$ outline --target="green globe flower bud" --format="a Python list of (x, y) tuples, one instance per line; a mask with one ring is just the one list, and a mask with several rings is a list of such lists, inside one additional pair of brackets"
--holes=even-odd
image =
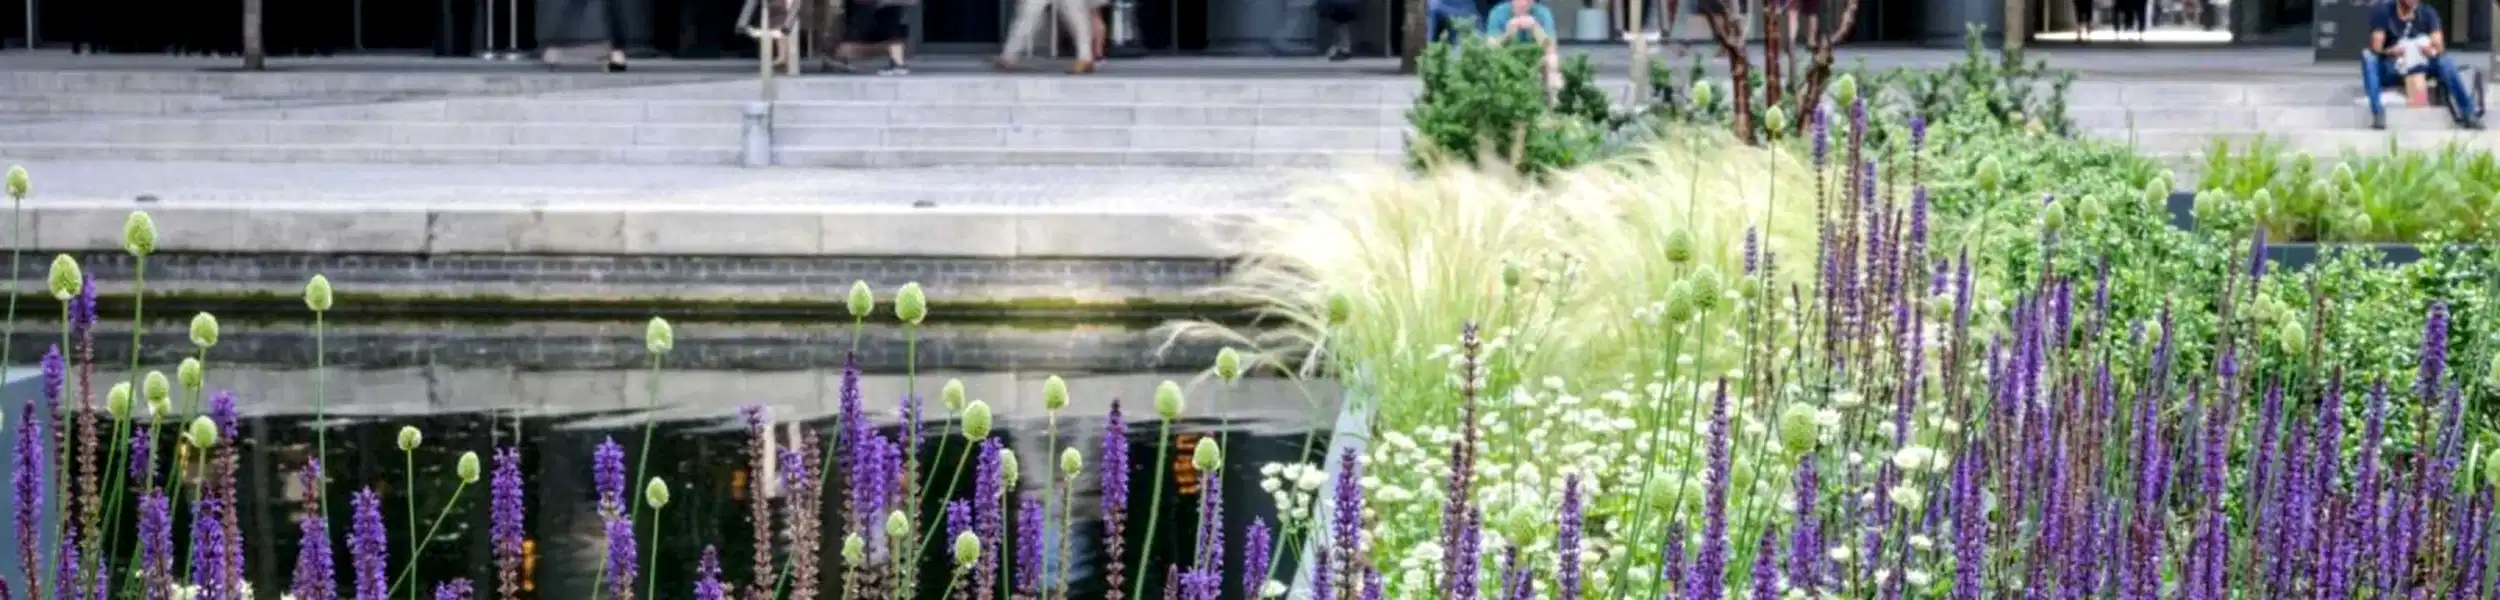
[(1715, 309), (1724, 299), (1725, 288), (1720, 274), (1713, 265), (1703, 264), (1688, 278), (1692, 282), (1691, 299), (1695, 310), (1706, 312)]
[(2500, 447), (2496, 447), (2482, 456), (2481, 475), (2486, 485), (2493, 486), (2500, 486)]
[(949, 379), (943, 386), (941, 390), (941, 405), (951, 413), (960, 415), (965, 408), (967, 399), (964, 384), (958, 379)]
[(1517, 263), (1505, 260), (1501, 273), (1501, 279), (1505, 288), (1513, 288), (1519, 285), (1524, 276), (1523, 270)]
[(1680, 279), (1669, 285), (1666, 302), (1666, 317), (1670, 323), (1681, 323), (1693, 317), (1695, 306), (1695, 287), (1690, 278)]
[(30, 173), (21, 165), (12, 165), (6, 175), (6, 193), (13, 199), (22, 200), (31, 192)]
[(646, 327), (646, 349), (653, 354), (668, 354), (673, 348), (674, 343), (673, 328), (670, 323), (663, 318), (655, 316), (648, 323)]
[(890, 539), (898, 539), (902, 538), (910, 533), (912, 524), (908, 516), (901, 510), (890, 511), (885, 523), (885, 532)]
[(48, 287), (57, 300), (67, 301), (79, 295), (83, 290), (84, 283), (82, 270), (74, 258), (66, 254), (58, 254), (54, 260), (47, 278)]
[(144, 211), (133, 211), (126, 220), (123, 235), (124, 249), (133, 256), (144, 257), (153, 253), (157, 244), (157, 229), (151, 217)]
[(189, 331), (190, 339), (195, 346), (202, 349), (207, 349), (215, 346), (219, 338), (220, 328), (217, 320), (212, 314), (205, 312), (195, 314), (191, 321)]
[(1326, 313), (1327, 323), (1333, 325), (1341, 325), (1349, 322), (1352, 307), (1350, 298), (1342, 293), (1331, 293), (1326, 302)]
[(146, 401), (152, 404), (169, 399), (171, 394), (171, 386), (167, 377), (160, 371), (150, 371), (144, 378), (141, 390)]
[(1200, 471), (1211, 473), (1218, 470), (1222, 467), (1222, 451), (1217, 442), (1214, 438), (1200, 438), (1195, 447), (1192, 459), (1194, 464)]
[(1695, 506), (1704, 500), (1707, 492), (1703, 482), (1691, 477), (1654, 477), (1643, 489), (1642, 495), (1655, 507), (1671, 510), (1680, 504), (1687, 506)]
[(1665, 258), (1673, 264), (1685, 264), (1692, 260), (1695, 252), (1697, 243), (1693, 233), (1689, 230), (1679, 228), (1669, 234), (1666, 243)]
[(2067, 208), (2068, 202), (2051, 202), (2044, 210), (2042, 217), (2042, 226), (2045, 231), (2054, 232), (2062, 231), (2067, 218)]
[[(133, 402), (131, 385), (127, 382), (121, 382), (114, 385), (108, 392), (106, 402), (106, 409), (108, 414), (117, 420), (129, 414)], [(151, 385), (163, 380), (161, 373), (151, 372)]]
[(2486, 371), (2487, 384), (2496, 390), (2500, 390), (2500, 353), (2495, 353), (2492, 357)]
[(2156, 198), (2166, 198), (2175, 189), (2176, 175), (2173, 171), (2166, 169), (2156, 174), (2150, 182), (2150, 191), (2157, 193)]
[(1778, 105), (1773, 105), (1766, 110), (1764, 117), (1763, 128), (1770, 133), (1773, 137), (1777, 137), (1785, 131), (1789, 117), (1785, 108)]
[(1063, 409), (1069, 404), (1069, 394), (1065, 380), (1057, 375), (1052, 375), (1045, 380), (1043, 387), (1043, 397), (1045, 410), (1056, 412)]
[(1220, 349), (1214, 364), (1214, 373), (1221, 380), (1228, 384), (1236, 383), (1241, 375), (1241, 359), (1239, 354), (1234, 348), (1227, 347)]
[(993, 421), (992, 409), (985, 401), (974, 400), (967, 405), (961, 414), (963, 425), (963, 436), (969, 440), (977, 442), (988, 437), (992, 431)]
[(1976, 181), (1984, 189), (1995, 190), (2003, 181), (2003, 168), (1994, 155), (1990, 155), (1983, 157), (1977, 168)]
[(999, 454), (999, 473), (1003, 489), (1013, 490), (1020, 479), (1020, 460), (1014, 450), (1003, 450)]
[(1154, 400), (1154, 407), (1160, 417), (1166, 420), (1176, 419), (1185, 411), (1185, 398), (1181, 388), (1175, 381), (1165, 380), (1156, 389)]
[(969, 569), (979, 561), (982, 551), (983, 540), (976, 534), (970, 531), (965, 531), (956, 536), (953, 543), (953, 553), (958, 569)]
[(1831, 85), (1833, 98), (1838, 105), (1844, 109), (1852, 105), (1857, 101), (1859, 89), (1858, 83), (1853, 74), (1843, 73)]
[(218, 443), (219, 431), (218, 427), (209, 417), (201, 416), (195, 418), (189, 425), (188, 440), (196, 449), (205, 450), (215, 447)]
[(148, 406), (152, 415), (162, 418), (163, 416), (172, 414), (173, 406), (169, 398), (168, 400), (151, 401)]
[(895, 315), (904, 323), (911, 325), (921, 325), (927, 314), (926, 298), (918, 282), (908, 282), (897, 292), (895, 303)]
[(1819, 441), (1820, 426), (1817, 420), (1818, 410), (1804, 403), (1792, 403), (1783, 410), (1779, 417), (1777, 430), (1781, 446), (1792, 455), (1801, 454), (1815, 448)]
[(856, 565), (865, 561), (865, 541), (857, 532), (846, 535), (842, 544), (841, 554), (846, 563)]
[(1705, 110), (1714, 104), (1716, 97), (1715, 87), (1710, 81), (1700, 80), (1693, 83), (1690, 90), (1690, 99), (1692, 108), (1696, 110)]
[(848, 295), (846, 306), (848, 313), (855, 319), (863, 319), (872, 313), (875, 305), (873, 293), (868, 284), (863, 280), (855, 281)]
[(670, 492), (668, 486), (663, 478), (654, 476), (650, 479), (645, 488), (645, 502), (655, 510), (662, 508), (670, 502)]
[(397, 437), (397, 445), (404, 452), (412, 452), (422, 445), (422, 432), (414, 426), (403, 426)]
[(2339, 188), (2348, 188), (2354, 185), (2357, 179), (2355, 172), (2349, 163), (2343, 163), (2339, 162), (2334, 168), (2331, 174), (2332, 183)]
[(331, 284), (324, 275), (316, 274), (308, 282), (304, 291), (305, 302), (310, 309), (315, 312), (325, 312), (333, 306), (333, 292)]
[(1062, 477), (1072, 480), (1081, 472), (1084, 465), (1083, 455), (1078, 448), (1072, 446), (1063, 449), (1059, 458), (1059, 465)]
[(480, 475), (480, 460), (477, 454), (472, 451), (463, 453), (457, 461), (455, 473), (463, 484), (476, 482)]
[[(204, 376), (202, 363), (196, 358), (187, 357), (180, 364), (177, 370), (177, 378), (185, 390), (196, 391), (202, 389)], [(150, 398), (151, 405), (156, 402), (155, 398)]]

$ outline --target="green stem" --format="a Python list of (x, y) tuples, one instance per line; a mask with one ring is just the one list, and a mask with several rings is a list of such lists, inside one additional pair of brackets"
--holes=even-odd
[[(324, 311), (315, 311), (315, 327), (314, 334), (316, 345), (314, 372), (314, 401), (316, 408), (316, 415), (312, 424), (316, 434), (316, 451), (314, 459), (325, 463), (324, 469), (326, 478), (326, 439), (327, 435), (326, 412), (326, 323)], [(321, 518), (325, 524), (330, 522), (327, 507), (326, 482), (317, 482), (313, 492)], [(201, 358), (205, 364), (205, 348)], [(196, 391), (193, 401), (197, 401)]]
[(92, 562), (88, 574), (99, 574), (109, 563), (110, 549), (118, 528), (118, 513), (122, 503), (122, 493), (128, 469), (123, 467), (123, 462), (136, 457), (127, 456), (123, 449), (128, 446), (128, 439), (131, 429), (128, 411), (116, 418), (114, 442), (108, 453), (107, 467), (110, 471), (105, 500), (106, 509), (102, 514), (105, 536), (88, 542), (87, 552)]
[(661, 548), (659, 543), (661, 531), (660, 522), (661, 506), (655, 505), (651, 514), (651, 520), (650, 524), (652, 531), (648, 564), (643, 575), (649, 579), (646, 585), (646, 600), (657, 600), (656, 589), (659, 578), (656, 569)]
[[(940, 510), (943, 510), (944, 500), (952, 497), (961, 481), (964, 468), (971, 460), (972, 445), (968, 443), (953, 472), (949, 479), (945, 494), (940, 497)], [(930, 544), (935, 542), (939, 527), (926, 527), (922, 541), (919, 547), (924, 552)], [(941, 438), (941, 444), (937, 458), (942, 461), (947, 438)], [(930, 489), (925, 484), (923, 490)]]
[[(654, 353), (651, 358), (651, 374), (647, 388), (648, 399), (645, 414), (645, 423), (643, 439), (639, 450), (635, 475), (631, 481), (644, 481), (647, 475), (649, 451), (653, 443), (657, 423), (656, 418), (664, 354)], [(629, 489), (625, 493), (630, 497), (628, 510), (625, 514), (629, 517), (639, 512), (642, 496)]]
[[(402, 583), (408, 583), (415, 575), (418, 559), (424, 549), (428, 546), (444, 520), (448, 517), (449, 512), (455, 507), (469, 483), (464, 482), (455, 488), (455, 493), (442, 509), (422, 537), (411, 541), (416, 543), (415, 553), (410, 556), (409, 563), (391, 586), (385, 596), (394, 595)], [(412, 595), (417, 593), (421, 590), (412, 590)], [(412, 534), (414, 520), (412, 515)]]
[[(1058, 428), (1058, 412), (1052, 409), (1047, 415), (1046, 452), (1044, 456), (1045, 470), (1049, 475), (1045, 482), (1059, 482), (1064, 478), (1059, 469), (1057, 438)], [(1039, 582), (1039, 593), (1043, 600), (1048, 599), (1051, 586), (1047, 577), (1048, 571), (1046, 562), (1037, 578)], [(1063, 513), (1067, 511), (1066, 502), (1061, 498)], [(1064, 528), (1061, 535), (1066, 535)], [(1002, 561), (1003, 564), (1010, 561)]]
[[(407, 488), (405, 496), (409, 523), (408, 531), (412, 534), (416, 532), (417, 513), (416, 490), (414, 485), (413, 450), (403, 451), (404, 461), (404, 478)], [(411, 549), (408, 565), (406, 569), (407, 577), (414, 578), (417, 573), (417, 568), (421, 554), (420, 540), (413, 538), (407, 541)], [(416, 600), (416, 590), (412, 589), (410, 599)], [(386, 593), (386, 597), (392, 594)]]
[(1142, 598), (1144, 582), (1147, 578), (1146, 567), (1151, 557), (1155, 539), (1154, 533), (1159, 519), (1161, 500), (1169, 470), (1168, 463), (1171, 422), (1167, 417), (1160, 422), (1157, 458), (1153, 468), (1156, 474), (1154, 487), (1149, 506), (1149, 517), (1143, 541), (1139, 551), (1137, 567), (1131, 572), (1135, 574), (1129, 598)]
[[(186, 496), (181, 488), (177, 487), (174, 500), (174, 506), (187, 506), (199, 499), (202, 495), (201, 483), (193, 483), (189, 488), (189, 492), (187, 496), (191, 501), (183, 501)], [(187, 565), (190, 552), (178, 552), (176, 558), (177, 562), (174, 573), (188, 573)], [(203, 452), (202, 462), (205, 463), (205, 456)], [(181, 485), (177, 481), (176, 486)]]

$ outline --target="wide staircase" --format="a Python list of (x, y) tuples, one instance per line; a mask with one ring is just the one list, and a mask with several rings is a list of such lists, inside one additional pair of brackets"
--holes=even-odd
[(2431, 149), (2453, 142), (2490, 150), (2500, 134), (2465, 130), (2454, 124), (2444, 108), (2387, 105), (2386, 130), (2374, 130), (2358, 81), (2322, 80), (2314, 81), (2208, 82), (2150, 81), (2101, 82), (2078, 81), (2069, 93), (2069, 114), (2083, 134), (2133, 144), (2140, 153), (2157, 158), (2186, 175), (2200, 170), (2204, 155), (2219, 141), (2240, 147), (2260, 137), (2289, 151), (2325, 158), (2347, 154), (2379, 154), (2391, 148)]

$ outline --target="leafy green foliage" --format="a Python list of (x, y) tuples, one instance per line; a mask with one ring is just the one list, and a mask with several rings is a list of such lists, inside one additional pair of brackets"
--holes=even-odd
[(2247, 203), (2251, 223), (2260, 223), (2278, 239), (2304, 241), (2416, 243), (2437, 234), (2459, 239), (2494, 239), (2500, 236), (2500, 161), (2489, 152), (2452, 143), (2437, 150), (2419, 151), (2392, 147), (2380, 155), (2346, 155), (2329, 165), (2307, 155), (2289, 153), (2278, 144), (2261, 138), (2236, 148), (2226, 141), (2216, 141), (2207, 152), (2205, 180), (2199, 189), (2215, 192), (2223, 199)]
[(1556, 102), (1548, 102), (1540, 47), (1528, 44), (1494, 45), (1476, 36), (1460, 36), (1459, 42), (1432, 44), (1421, 60), (1423, 91), (1407, 115), (1416, 135), (1410, 146), (1410, 162), (1420, 169), (1441, 161), (1473, 163), (1491, 160), (1513, 164), (1521, 174), (1539, 174), (1593, 160), (1599, 153), (1601, 136), (1612, 127), (1611, 110), (1585, 56), (1572, 61), (1565, 70), (1565, 80)]

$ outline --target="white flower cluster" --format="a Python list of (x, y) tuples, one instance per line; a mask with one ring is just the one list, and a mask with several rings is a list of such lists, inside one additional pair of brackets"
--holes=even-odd
[(1278, 513), (1286, 522), (1286, 527), (1290, 528), (1303, 521), (1313, 518), (1311, 510), (1318, 491), (1328, 481), (1324, 469), (1309, 463), (1270, 463), (1261, 467), (1261, 488), (1273, 497), (1278, 507)]

